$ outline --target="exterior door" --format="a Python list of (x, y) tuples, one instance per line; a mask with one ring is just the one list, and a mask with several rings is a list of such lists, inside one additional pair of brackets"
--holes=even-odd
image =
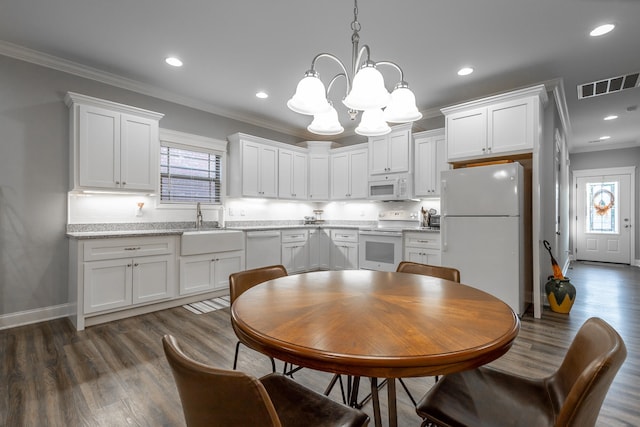
[(633, 182), (632, 177), (633, 173), (624, 173), (620, 169), (601, 170), (602, 174), (576, 176), (576, 259), (581, 260), (630, 264), (633, 238), (632, 233), (632, 208), (634, 201), (632, 188)]

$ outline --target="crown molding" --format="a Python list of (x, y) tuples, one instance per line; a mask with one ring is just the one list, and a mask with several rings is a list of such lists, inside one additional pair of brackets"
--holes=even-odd
[(278, 132), (302, 138), (304, 137), (300, 130), (284, 126), (275, 125), (273, 122), (230, 112), (212, 104), (203, 102), (193, 98), (183, 96), (156, 86), (117, 75), (38, 51), (5, 41), (0, 40), (0, 54), (9, 57), (62, 72), (131, 91), (213, 114), (230, 119), (257, 126)]

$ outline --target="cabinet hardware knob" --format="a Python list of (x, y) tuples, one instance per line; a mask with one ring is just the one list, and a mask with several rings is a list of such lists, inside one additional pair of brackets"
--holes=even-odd
[(139, 264), (137, 263), (135, 263), (134, 266), (135, 267), (139, 266)]
[(127, 267), (131, 267), (133, 265), (131, 264), (127, 264)]
[(125, 183), (123, 180), (122, 185), (126, 185), (126, 181)]

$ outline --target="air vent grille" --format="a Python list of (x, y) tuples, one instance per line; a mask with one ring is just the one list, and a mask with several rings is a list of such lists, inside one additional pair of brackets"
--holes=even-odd
[(639, 86), (640, 80), (639, 81), (640, 73), (636, 72), (625, 75), (597, 81), (580, 85), (577, 87), (578, 95), (578, 99), (583, 99), (606, 94), (617, 92), (621, 90), (630, 89)]

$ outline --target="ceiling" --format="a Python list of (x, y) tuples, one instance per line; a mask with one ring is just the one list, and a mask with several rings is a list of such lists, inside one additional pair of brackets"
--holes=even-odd
[[(353, 3), (345, 0), (302, 1), (298, 0), (215, 0), (3, 0), (0, 6), (0, 54), (32, 59), (46, 53), (46, 61), (78, 64), (93, 75), (143, 88), (146, 93), (306, 139), (323, 139), (305, 131), (311, 117), (294, 113), (285, 106), (316, 53), (331, 52), (350, 65)], [(640, 0), (394, 0), (361, 0), (358, 5), (361, 43), (369, 45), (373, 61), (390, 60), (400, 65), (425, 117), (414, 125), (415, 130), (427, 129), (441, 107), (540, 83), (563, 84), (569, 128), (568, 142), (571, 152), (640, 146), (640, 110), (640, 87), (578, 101), (576, 85), (640, 71)], [(320, 61), (316, 67), (325, 83), (340, 70), (332, 61)], [(615, 23), (614, 31), (602, 37), (589, 37), (589, 32), (601, 23)], [(381, 67), (390, 91), (399, 75), (389, 67)], [(184, 67), (174, 69), (163, 62), (171, 54), (183, 59)], [(338, 106), (345, 88), (338, 83), (330, 93)], [(467, 64), (476, 70), (470, 76), (457, 76), (456, 71)], [(269, 93), (269, 99), (257, 99), (254, 94), (261, 89)], [(352, 135), (355, 126), (349, 122), (344, 135)], [(605, 115), (616, 114), (617, 120), (603, 121)], [(339, 110), (343, 122), (348, 122), (345, 110)], [(610, 140), (598, 141), (602, 135), (610, 135)]]

